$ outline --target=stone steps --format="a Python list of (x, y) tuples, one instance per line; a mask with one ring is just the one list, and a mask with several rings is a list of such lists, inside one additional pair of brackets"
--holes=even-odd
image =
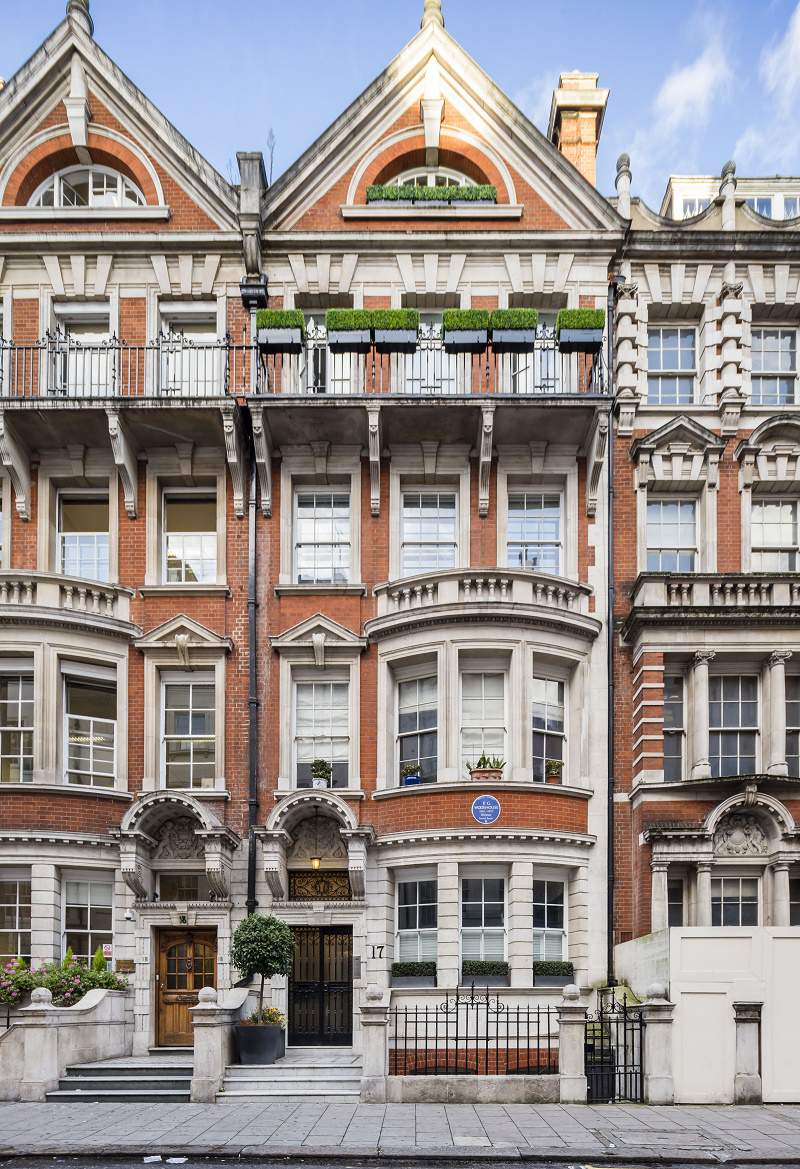
[(222, 1092), (217, 1097), (217, 1103), (263, 1102), (270, 1099), (278, 1099), (284, 1102), (301, 1102), (311, 1100), (318, 1103), (359, 1103), (362, 1071), (360, 1058), (347, 1051), (333, 1053), (311, 1049), (290, 1049), (285, 1058), (270, 1065), (235, 1065), (227, 1068)]
[(70, 1066), (59, 1082), (58, 1089), (48, 1092), (45, 1098), (51, 1102), (121, 1102), (181, 1103), (190, 1101), (192, 1066), (181, 1052), (181, 1062), (144, 1058), (140, 1061), (125, 1059)]

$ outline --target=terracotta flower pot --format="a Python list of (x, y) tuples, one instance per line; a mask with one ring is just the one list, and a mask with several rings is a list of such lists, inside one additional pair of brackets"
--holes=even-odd
[(470, 777), (472, 781), (488, 784), (501, 782), (503, 778), (503, 768), (475, 768), (470, 770)]

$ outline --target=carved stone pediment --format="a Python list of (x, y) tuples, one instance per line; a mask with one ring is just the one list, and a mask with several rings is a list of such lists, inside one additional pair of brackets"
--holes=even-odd
[(330, 817), (311, 817), (300, 822), (292, 832), (293, 840), (288, 852), (288, 861), (308, 861), (311, 856), (317, 855), (326, 859), (346, 860), (348, 855), (347, 847), (340, 834), (340, 826)]
[(714, 834), (714, 852), (716, 856), (732, 857), (765, 856), (769, 851), (769, 842), (759, 819), (752, 814), (731, 813), (721, 820)]
[(196, 824), (190, 817), (179, 817), (166, 821), (160, 829), (159, 840), (154, 853), (154, 859), (185, 860), (203, 859), (205, 853), (204, 842), (195, 832)]

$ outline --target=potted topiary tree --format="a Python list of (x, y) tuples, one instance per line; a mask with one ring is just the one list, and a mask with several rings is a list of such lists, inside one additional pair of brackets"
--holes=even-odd
[(270, 1064), (285, 1055), (285, 1042), (284, 1017), (274, 1008), (264, 1008), (264, 981), (278, 975), (288, 976), (292, 970), (294, 955), (294, 939), (290, 927), (275, 917), (253, 913), (243, 920), (234, 932), (231, 950), (231, 962), (242, 974), (243, 979), (260, 978), (257, 1010), (247, 1019), (234, 1026), (234, 1037), (238, 1061), (242, 1064)]
[(311, 784), (312, 788), (329, 788), (332, 776), (332, 768), (330, 762), (320, 758), (315, 758), (311, 764)]
[(562, 784), (563, 761), (558, 759), (547, 759), (545, 762), (545, 782), (549, 784)]

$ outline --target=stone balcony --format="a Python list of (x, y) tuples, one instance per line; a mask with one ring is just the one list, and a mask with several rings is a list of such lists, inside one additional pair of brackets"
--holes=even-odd
[(775, 624), (785, 618), (796, 617), (800, 600), (800, 573), (770, 574), (766, 573), (733, 574), (687, 573), (641, 573), (630, 590), (632, 609), (625, 624), (624, 636), (646, 625), (664, 625), (683, 624), (689, 616), (706, 624), (719, 625), (764, 623)]
[(0, 625), (51, 624), (125, 637), (141, 636), (141, 630), (130, 621), (130, 602), (134, 590), (117, 585), (86, 580), (53, 573), (8, 570), (0, 572)]
[(377, 616), (366, 623), (365, 634), (375, 639), (431, 625), (485, 622), (491, 623), (532, 624), (560, 629), (588, 638), (595, 638), (602, 624), (590, 614), (591, 587), (575, 581), (537, 572), (498, 568), (483, 569), (450, 569), (403, 578), (376, 586)]

